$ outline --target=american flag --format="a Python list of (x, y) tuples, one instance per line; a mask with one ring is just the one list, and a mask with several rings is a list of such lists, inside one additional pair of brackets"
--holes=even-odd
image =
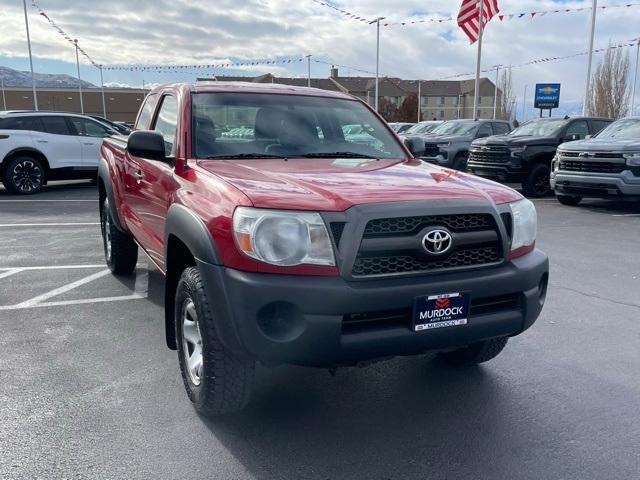
[(480, 2), (484, 1), (483, 10), (483, 28), (490, 19), (499, 12), (498, 0), (462, 0), (462, 4), (457, 18), (457, 22), (460, 27), (470, 39), (471, 43), (475, 43), (479, 39), (480, 29), (479, 17), (480, 15)]

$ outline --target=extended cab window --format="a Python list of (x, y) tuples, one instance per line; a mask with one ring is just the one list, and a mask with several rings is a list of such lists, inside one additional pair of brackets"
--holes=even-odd
[(212, 93), (195, 93), (192, 98), (193, 150), (197, 158), (252, 157), (269, 157), (350, 158), (406, 158), (406, 154), (398, 142), (385, 126), (365, 105), (358, 101), (346, 99), (285, 94)]
[(157, 100), (157, 94), (149, 94), (146, 98), (142, 107), (135, 126), (134, 130), (141, 130), (148, 129), (150, 124)]
[(497, 122), (493, 123), (493, 129), (495, 134), (500, 135), (504, 134), (508, 134), (510, 130), (509, 126), (504, 123)]
[(166, 156), (171, 157), (175, 156), (175, 150), (177, 130), (178, 107), (175, 97), (166, 94), (163, 99), (156, 120), (154, 130), (158, 132), (164, 137)]

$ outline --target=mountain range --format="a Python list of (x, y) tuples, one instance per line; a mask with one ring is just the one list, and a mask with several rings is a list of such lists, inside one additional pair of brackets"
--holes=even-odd
[[(36, 87), (47, 88), (78, 88), (78, 78), (64, 74), (51, 74), (35, 73)], [(0, 79), (2, 79), (5, 87), (32, 87), (31, 74), (27, 71), (19, 71), (6, 67), (0, 66)], [(82, 80), (82, 88), (97, 88), (94, 84)]]

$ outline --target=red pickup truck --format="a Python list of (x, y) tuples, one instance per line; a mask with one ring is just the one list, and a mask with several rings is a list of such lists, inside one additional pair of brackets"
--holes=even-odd
[(270, 366), (283, 363), (330, 368), (360, 364), (377, 359), (435, 351), (450, 364), (465, 365), (487, 361), (500, 353), (509, 338), (531, 327), (544, 305), (548, 279), (548, 258), (535, 247), (537, 218), (534, 205), (513, 190), (481, 178), (427, 164), (413, 157), (422, 153), (420, 140), (410, 139), (403, 144), (383, 120), (367, 104), (347, 94), (287, 86), (213, 82), (160, 86), (146, 97), (131, 135), (104, 140), (99, 167), (99, 201), (106, 262), (115, 275), (131, 274), (135, 268), (139, 245), (165, 276), (166, 344), (176, 350), (188, 397), (202, 415), (216, 415), (241, 409), (249, 399), (256, 361)]

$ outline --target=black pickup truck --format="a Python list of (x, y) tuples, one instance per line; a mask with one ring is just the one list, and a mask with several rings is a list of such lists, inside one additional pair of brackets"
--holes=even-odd
[(566, 118), (543, 118), (530, 121), (515, 129), (507, 135), (496, 135), (476, 140), (471, 144), (467, 166), (467, 172), (504, 182), (521, 182), (524, 194), (531, 197), (542, 197), (550, 193), (550, 179), (551, 163), (556, 153), (557, 148), (562, 142), (584, 139), (597, 133), (611, 123), (611, 119), (582, 117)]

